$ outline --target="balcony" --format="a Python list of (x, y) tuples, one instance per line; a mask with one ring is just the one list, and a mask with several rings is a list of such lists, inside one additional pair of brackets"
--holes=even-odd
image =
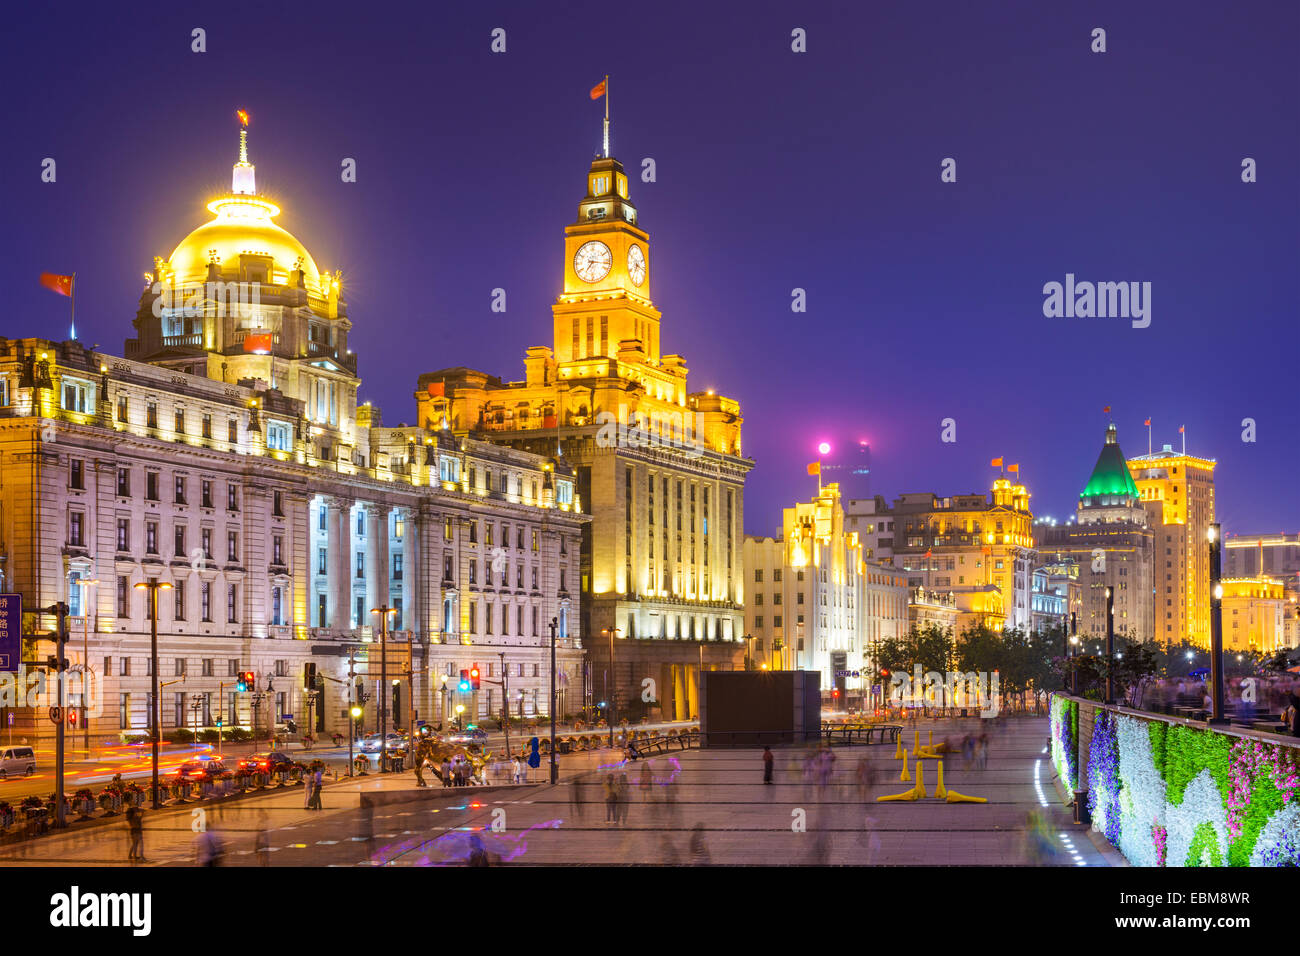
[(203, 332), (168, 335), (163, 335), (162, 339), (164, 347), (203, 347)]

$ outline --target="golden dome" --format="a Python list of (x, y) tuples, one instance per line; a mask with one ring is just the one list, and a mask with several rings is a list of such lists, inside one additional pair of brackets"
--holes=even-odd
[(302, 265), (307, 291), (322, 296), (329, 291), (322, 288), (319, 271), (310, 253), (293, 235), (272, 221), (280, 211), (277, 205), (255, 194), (255, 166), (248, 162), (247, 141), (248, 115), (241, 110), (238, 114), (241, 121), (239, 159), (232, 169), (232, 193), (208, 203), (207, 208), (216, 218), (194, 230), (174, 249), (167, 263), (179, 283), (202, 282), (206, 280), (208, 264), (215, 255), (224, 268), (234, 266), (239, 255), (250, 254), (271, 257), (275, 275), (267, 276), (266, 281), (275, 284), (287, 283), (290, 272)]
[(217, 217), (192, 231), (173, 251), (168, 261), (179, 282), (204, 281), (207, 274), (207, 265), (214, 253), (224, 266), (232, 265), (240, 254), (270, 255), (276, 272), (283, 275), (267, 280), (283, 283), (301, 258), (306, 288), (313, 294), (320, 293), (320, 275), (313, 257), (296, 237), (272, 221), (279, 208), (262, 199), (246, 196), (231, 196), (213, 201), (208, 207)]

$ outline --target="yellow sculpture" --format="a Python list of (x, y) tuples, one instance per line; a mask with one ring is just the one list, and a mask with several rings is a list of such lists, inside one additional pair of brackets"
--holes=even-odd
[(423, 774), (423, 763), (427, 759), (431, 765), (433, 773), (442, 783), (441, 763), (445, 760), (451, 761), (458, 754), (468, 761), (473, 769), (474, 776), (478, 778), (480, 783), (485, 782), (482, 771), (490, 759), (491, 754), (479, 752), (476, 745), (473, 752), (465, 747), (442, 742), (427, 737), (419, 739), (415, 748), (413, 763), (418, 786), (427, 786)]
[(944, 764), (941, 759), (937, 764), (938, 782), (934, 796), (939, 799), (946, 799), (948, 792), (944, 784)]
[(914, 730), (914, 743), (912, 752), (913, 756), (916, 756), (918, 752), (920, 747), (919, 740), (919, 730)]
[[(919, 760), (916, 764), (916, 778), (913, 788), (903, 793), (876, 796), (877, 802), (902, 801), (913, 801), (929, 798), (923, 780), (923, 765)], [(937, 765), (938, 771), (938, 784), (934, 797), (943, 800), (947, 803), (987, 803), (987, 798), (965, 795), (946, 789), (943, 778), (943, 764), (941, 760)], [(905, 753), (904, 758), (904, 773), (903, 780), (908, 780)]]
[(902, 742), (901, 731), (897, 737), (897, 746), (895, 755), (895, 759), (900, 759), (904, 758), (905, 752)]
[(923, 773), (924, 765), (919, 760), (916, 764), (916, 777), (914, 789), (917, 799), (926, 798), (928, 794), (923, 781)]
[(899, 779), (904, 782), (910, 781), (911, 777), (908, 770), (907, 753), (903, 752), (903, 763), (902, 772)]

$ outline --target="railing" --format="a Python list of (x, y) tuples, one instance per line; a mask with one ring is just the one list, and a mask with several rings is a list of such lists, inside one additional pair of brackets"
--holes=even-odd
[(195, 346), (202, 347), (203, 343), (203, 332), (195, 333), (172, 335), (163, 335), (163, 345), (166, 347), (177, 346)]

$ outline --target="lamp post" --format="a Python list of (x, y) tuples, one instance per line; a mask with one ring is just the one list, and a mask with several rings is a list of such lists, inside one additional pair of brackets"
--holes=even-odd
[(134, 584), (135, 589), (147, 590), (150, 610), (152, 703), (151, 710), (152, 731), (151, 736), (151, 767), (152, 809), (157, 810), (161, 809), (159, 786), (160, 708), (158, 674), (158, 636), (157, 631), (158, 609), (158, 590), (172, 590), (172, 584), (151, 579), (147, 581)]
[[(609, 725), (609, 744), (612, 749), (614, 745), (614, 714), (616, 709), (614, 697), (610, 696), (610, 681), (614, 665), (614, 636), (621, 629), (615, 628), (602, 628), (602, 634), (608, 635), (610, 643), (610, 656), (605, 678), (605, 692), (607, 707), (607, 718)], [(615, 685), (614, 694), (618, 692)]]
[[(502, 678), (502, 712), (503, 728), (505, 736), (505, 747), (507, 759), (512, 755), (509, 744), (509, 699), (508, 672), (504, 657), (504, 652), (499, 652)], [(442, 676), (442, 680), (445, 688), (446, 676)]]
[(1221, 543), (1220, 524), (1214, 523), (1208, 527), (1207, 535), (1209, 546), (1209, 572), (1211, 592), (1211, 713), (1208, 725), (1226, 725), (1228, 722), (1224, 715), (1224, 689), (1222, 624)]
[(1114, 600), (1114, 589), (1108, 586), (1105, 593), (1106, 597), (1106, 645), (1107, 667), (1105, 703), (1110, 704), (1115, 704), (1113, 671), (1114, 653), (1114, 620), (1113, 616)]
[(556, 639), (558, 622), (556, 618), (552, 618), (549, 624), (550, 635), (550, 784), (555, 785), (558, 781), (558, 765), (556, 757), (556, 707), (557, 703), (556, 690)]
[(370, 610), (372, 614), (380, 615), (381, 673), (379, 684), (379, 716), (381, 743), (381, 752), (380, 773), (387, 772), (388, 759), (387, 754), (387, 687), (386, 650), (389, 615), (395, 613), (396, 609), (385, 605), (379, 608)]
[(87, 692), (89, 677), (88, 635), (89, 617), (88, 591), (91, 586), (99, 585), (98, 579), (78, 579), (77, 584), (81, 591), (81, 608), (83, 616), (83, 657), (81, 699), (82, 703), (81, 716), (83, 731), (83, 743), (89, 757), (89, 733), (87, 699)]

